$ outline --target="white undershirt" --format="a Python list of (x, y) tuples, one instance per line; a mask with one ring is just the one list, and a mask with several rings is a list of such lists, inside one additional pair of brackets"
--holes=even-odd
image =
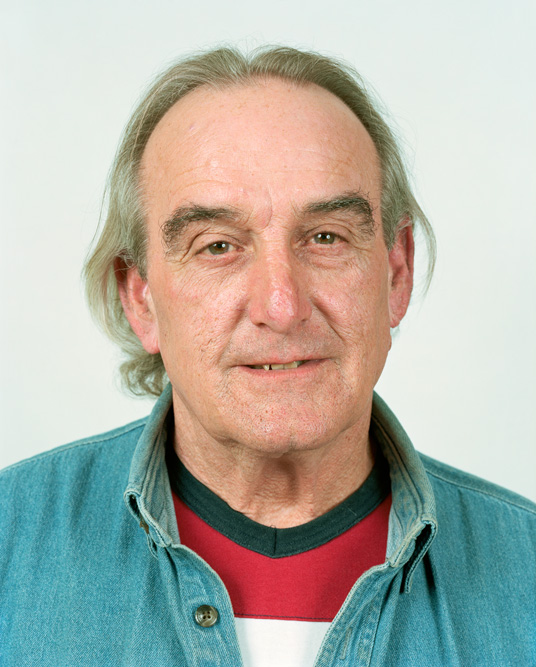
[(244, 667), (309, 667), (313, 666), (321, 644), (330, 624), (329, 622), (309, 622), (303, 621), (243, 618), (235, 618), (236, 628), (243, 661)]

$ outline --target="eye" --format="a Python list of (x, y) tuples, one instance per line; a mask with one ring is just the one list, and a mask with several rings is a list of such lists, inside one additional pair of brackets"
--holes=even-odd
[(223, 241), (219, 241), (209, 245), (205, 250), (210, 254), (215, 255), (222, 255), (227, 253), (235, 247), (233, 245), (227, 242)]
[(321, 232), (314, 235), (313, 239), (315, 244), (323, 244), (325, 245), (332, 244), (338, 239), (337, 235), (331, 232)]

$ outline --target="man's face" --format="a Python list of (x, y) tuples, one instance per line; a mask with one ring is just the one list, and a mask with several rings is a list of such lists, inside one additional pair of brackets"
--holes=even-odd
[[(373, 388), (381, 373), (390, 345), (390, 326), (397, 326), (409, 299), (411, 284), (395, 287), (393, 277), (406, 260), (398, 247), (389, 255), (381, 233), (379, 165), (375, 147), (361, 123), (339, 99), (317, 86), (299, 87), (276, 79), (214, 92), (204, 87), (186, 96), (165, 115), (150, 138), (143, 157), (141, 179), (148, 229), (147, 283), (131, 269), (128, 289), (135, 307), (126, 309), (130, 321), (148, 352), (160, 351), (173, 388), (174, 411), (179, 428), (200, 438), (210, 437), (227, 444), (238, 443), (275, 456), (290, 450), (321, 448), (368, 418)], [(276, 369), (273, 365), (294, 363), (298, 366)]]

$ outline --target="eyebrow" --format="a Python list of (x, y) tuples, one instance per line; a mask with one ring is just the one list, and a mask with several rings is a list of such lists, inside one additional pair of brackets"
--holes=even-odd
[(181, 236), (189, 225), (196, 222), (211, 221), (223, 218), (232, 221), (238, 219), (239, 215), (235, 209), (223, 207), (219, 207), (215, 208), (196, 205), (178, 207), (167, 220), (163, 224), (161, 228), (164, 242), (169, 251), (175, 243), (177, 243)]
[(356, 214), (361, 218), (360, 225), (360, 231), (366, 235), (374, 236), (375, 230), (375, 223), (373, 215), (373, 208), (369, 200), (363, 194), (356, 192), (348, 192), (333, 198), (311, 203), (306, 206), (303, 211), (305, 215), (316, 215), (327, 214), (337, 212), (343, 212), (347, 211)]
[[(230, 207), (208, 207), (192, 204), (177, 208), (167, 220), (161, 226), (163, 240), (169, 252), (179, 240), (181, 236), (192, 223), (214, 221), (220, 219), (224, 219), (231, 222), (236, 222), (241, 216), (238, 210)], [(375, 225), (372, 206), (369, 200), (359, 192), (348, 192), (329, 199), (309, 203), (302, 209), (298, 211), (298, 217), (303, 218), (338, 212), (351, 212), (361, 217), (360, 226), (360, 231), (367, 236), (373, 236), (375, 232)]]

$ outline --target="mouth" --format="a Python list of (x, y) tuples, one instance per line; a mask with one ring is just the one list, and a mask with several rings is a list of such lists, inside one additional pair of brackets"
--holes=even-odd
[(293, 361), (285, 364), (273, 363), (254, 365), (250, 365), (247, 367), (254, 369), (263, 369), (266, 371), (274, 371), (292, 369), (298, 368), (302, 364), (306, 363), (306, 360), (301, 360), (297, 361)]

